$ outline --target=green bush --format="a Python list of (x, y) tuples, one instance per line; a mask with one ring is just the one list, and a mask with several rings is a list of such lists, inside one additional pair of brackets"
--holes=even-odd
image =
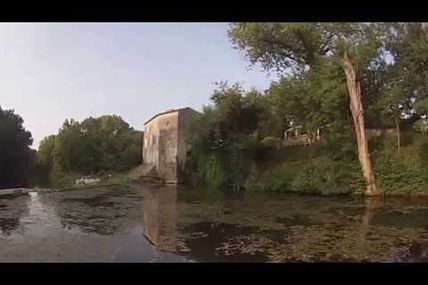
[[(315, 145), (311, 146), (300, 146), (286, 147), (279, 150), (273, 150), (273, 156), (252, 165), (250, 156), (235, 158), (231, 155), (223, 158), (229, 160), (228, 164), (219, 161), (217, 157), (211, 157), (198, 167), (205, 181), (210, 181), (213, 187), (224, 187), (223, 181), (230, 181), (231, 177), (244, 181), (243, 186), (249, 192), (269, 192), (284, 193), (289, 192), (303, 194), (338, 195), (345, 194), (363, 194), (366, 186), (359, 163), (354, 150), (347, 146), (334, 148), (330, 145)], [(411, 195), (428, 194), (428, 136), (424, 134), (407, 133), (402, 134), (402, 144), (399, 152), (396, 145), (397, 139), (396, 134), (388, 134), (372, 139), (370, 145), (373, 166), (377, 183), (386, 195)], [(226, 171), (221, 165), (230, 165), (230, 170)], [(231, 164), (235, 161), (239, 161), (239, 164)], [(238, 178), (235, 173), (241, 174)], [(230, 150), (228, 154), (234, 154)]]
[(75, 173), (68, 173), (62, 170), (60, 166), (56, 163), (54, 163), (51, 171), (49, 175), (50, 186), (51, 186), (55, 188), (61, 188), (68, 187), (72, 186), (75, 182), (75, 181), (79, 176), (79, 174)]
[(333, 161), (323, 158), (321, 159), (311, 160), (289, 163), (278, 165), (261, 172), (253, 173), (247, 180), (245, 186), (248, 191), (257, 192), (292, 192), (302, 194), (341, 195), (342, 194), (361, 193), (364, 188), (364, 181), (360, 173), (359, 166), (357, 162)]
[(373, 152), (374, 169), (378, 184), (385, 194), (396, 195), (404, 195), (428, 193), (428, 170), (427, 166), (428, 144), (428, 138), (426, 135), (412, 134), (406, 134), (406, 140), (412, 142), (401, 147), (400, 151), (397, 150), (394, 136), (390, 135), (385, 136), (379, 140)]
[(360, 193), (365, 184), (361, 176), (357, 162), (322, 160), (312, 164), (310, 164), (303, 169), (292, 182), (290, 190), (299, 193), (309, 193), (327, 195), (334, 195)]

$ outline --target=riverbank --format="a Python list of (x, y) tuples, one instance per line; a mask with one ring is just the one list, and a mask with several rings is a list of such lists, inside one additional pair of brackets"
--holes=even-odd
[(110, 173), (110, 175), (95, 175), (88, 177), (82, 179), (83, 175), (75, 173), (65, 173), (63, 172), (60, 179), (53, 179), (50, 186), (42, 186), (40, 187), (35, 185), (34, 188), (39, 192), (51, 192), (71, 190), (90, 189), (100, 187), (119, 186), (123, 186), (127, 184), (131, 181), (127, 172), (117, 173)]
[(11, 197), (23, 195), (27, 194), (32, 191), (34, 191), (33, 189), (25, 188), (10, 188), (8, 189), (0, 189), (0, 198), (6, 197)]
[[(247, 177), (245, 185), (246, 191), (256, 192), (291, 193), (329, 196), (334, 195), (364, 195), (365, 184), (357, 157), (352, 151), (345, 155), (344, 151), (325, 144), (306, 146), (291, 146), (273, 152), (268, 159), (258, 164), (254, 171)], [(428, 196), (428, 136), (408, 132), (402, 135), (401, 150), (396, 148), (394, 135), (386, 135), (372, 139), (370, 143), (373, 165), (377, 184), (384, 196)]]
[[(352, 152), (352, 146), (347, 150), (334, 147), (329, 144), (321, 144), (306, 146), (291, 146), (279, 149), (265, 155), (262, 161), (255, 164), (249, 174), (241, 173), (246, 175), (245, 182), (240, 191), (261, 193), (292, 194), (319, 196), (364, 196), (365, 184), (356, 154)], [(370, 143), (372, 154), (373, 165), (378, 186), (382, 191), (382, 196), (411, 197), (423, 197), (428, 196), (428, 136), (411, 133), (402, 133), (401, 149), (397, 151), (394, 135), (385, 135), (372, 139)], [(61, 180), (68, 182), (61, 185), (54, 185), (54, 188), (63, 190), (84, 189), (89, 189), (98, 187), (126, 185), (132, 181), (133, 172), (112, 173), (109, 179), (104, 175), (99, 183), (92, 185), (76, 185), (75, 182), (79, 174), (67, 174), (67, 179)], [(207, 181), (203, 181), (188, 186), (203, 188), (212, 188), (221, 191), (228, 187), (219, 185), (213, 186)]]
[(125, 184), (113, 183), (105, 184), (85, 185), (78, 185), (70, 187), (56, 188), (37, 188), (39, 187), (31, 188), (22, 188), (4, 189), (0, 189), (0, 198), (5, 198), (14, 197), (18, 196), (25, 195), (31, 192), (44, 193), (61, 192), (65, 191), (80, 190), (88, 190), (101, 188), (126, 187), (128, 186)]

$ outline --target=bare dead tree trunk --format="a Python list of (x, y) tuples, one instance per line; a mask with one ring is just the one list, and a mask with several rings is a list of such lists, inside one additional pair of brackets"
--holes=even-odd
[(362, 170), (367, 186), (365, 194), (368, 196), (373, 196), (381, 194), (376, 185), (368, 145), (368, 140), (366, 134), (364, 116), (364, 112), (361, 97), (361, 91), (360, 82), (356, 72), (355, 68), (351, 59), (347, 52), (345, 52), (342, 65), (344, 71), (346, 76), (347, 87), (350, 99), (350, 108), (354, 123), (356, 135), (358, 151), (358, 155)]
[(397, 138), (397, 148), (398, 152), (400, 151), (401, 143), (400, 127), (399, 122), (399, 120), (396, 116), (395, 119), (396, 128)]

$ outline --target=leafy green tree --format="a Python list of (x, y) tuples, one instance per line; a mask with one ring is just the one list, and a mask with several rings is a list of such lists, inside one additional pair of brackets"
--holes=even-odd
[(136, 166), (141, 162), (141, 133), (136, 131), (132, 128), (123, 119), (118, 116), (113, 115), (111, 116), (102, 116), (98, 118), (89, 117), (81, 122), (70, 120), (66, 120), (56, 136), (52, 136), (42, 141), (39, 150), (39, 157), (40, 163), (47, 166), (50, 172), (54, 171), (56, 180), (65, 180), (64, 173), (95, 174), (106, 172), (115, 172), (124, 171)]
[(258, 156), (259, 144), (265, 137), (263, 123), (269, 122), (269, 110), (266, 106), (266, 98), (255, 90), (245, 91), (238, 84), (232, 85), (225, 83), (220, 83), (214, 91), (211, 100), (213, 104), (204, 108), (203, 113), (195, 122), (191, 129), (192, 156), (193, 168), (198, 171), (199, 177), (204, 181), (209, 182), (215, 186), (231, 186), (239, 190), (254, 167)]
[(49, 186), (51, 183), (50, 178), (50, 174), (52, 170), (55, 160), (55, 147), (56, 135), (51, 135), (46, 137), (41, 141), (37, 152), (36, 153), (36, 160), (35, 158), (36, 163), (32, 171), (32, 184), (40, 186)]
[(362, 70), (361, 77), (363, 100), (367, 116), (368, 126), (377, 127), (393, 126), (396, 130), (396, 141), (397, 149), (400, 150), (401, 140), (401, 125), (406, 124), (412, 124), (419, 116), (424, 114), (424, 101), (426, 97), (426, 82), (427, 74), (424, 66), (427, 59), (426, 29), (422, 23), (384, 23), (368, 25), (378, 31), (378, 37), (377, 41), (381, 43), (380, 53), (370, 63), (366, 69)]
[(17, 187), (22, 187), (28, 184), (29, 171), (32, 166), (32, 159), (33, 155), (30, 147), (32, 143), (32, 138), (31, 133), (24, 128), (22, 118), (12, 110), (5, 110), (0, 107), (0, 188)]
[(37, 154), (37, 158), (40, 164), (44, 166), (49, 169), (51, 168), (54, 160), (54, 154), (56, 137), (55, 135), (51, 135), (46, 137), (40, 142), (40, 143)]
[(93, 155), (95, 145), (88, 140), (88, 136), (83, 131), (79, 123), (73, 120), (66, 120), (64, 123), (57, 136), (55, 147), (56, 160), (65, 172), (79, 172), (85, 174), (90, 174), (94, 169), (95, 158)]
[[(365, 132), (364, 110), (361, 97), (361, 83), (360, 76), (382, 51), (382, 38), (384, 30), (382, 24), (348, 23), (299, 23), (295, 24), (271, 23), (237, 23), (232, 25), (229, 31), (230, 38), (237, 48), (244, 50), (252, 64), (259, 63), (267, 70), (273, 69), (287, 76), (310, 76), (318, 70), (322, 70), (325, 63), (329, 61), (341, 67), (343, 71), (338, 82), (345, 81), (350, 101), (350, 109), (354, 123), (359, 160), (367, 183), (367, 195), (374, 195), (379, 193), (376, 185), (371, 163), (367, 138)], [(321, 90), (327, 90), (331, 88), (331, 80), (318, 81)], [(318, 108), (318, 100), (311, 100), (311, 103), (315, 103), (314, 110)], [(320, 112), (315, 112), (317, 120)]]

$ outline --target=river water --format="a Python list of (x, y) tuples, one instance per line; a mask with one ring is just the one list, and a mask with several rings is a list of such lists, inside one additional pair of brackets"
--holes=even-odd
[(139, 185), (131, 185), (126, 187), (113, 187), (45, 193), (30, 193), (30, 195), (0, 199), (0, 262), (7, 262), (428, 262), (428, 200), (420, 198), (378, 199), (315, 197), (307, 196), (247, 194), (225, 195), (220, 192)]

